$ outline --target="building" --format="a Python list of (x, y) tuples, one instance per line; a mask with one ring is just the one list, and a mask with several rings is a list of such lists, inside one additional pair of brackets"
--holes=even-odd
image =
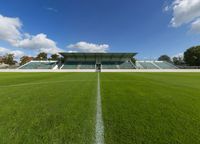
[(59, 53), (63, 56), (64, 60), (63, 64), (61, 67), (61, 69), (95, 69), (96, 71), (100, 71), (103, 69), (135, 69), (135, 65), (132, 62), (132, 58), (137, 54), (135, 53)]
[(176, 69), (176, 67), (172, 64), (166, 62), (160, 61), (134, 61), (134, 56), (138, 53), (68, 53), (64, 52), (59, 54), (62, 56), (61, 60), (57, 61), (32, 61), (18, 68), (21, 69), (48, 69), (68, 71), (89, 71), (93, 72), (98, 71), (96, 72), (103, 71), (122, 71), (126, 70), (127, 71), (135, 69)]

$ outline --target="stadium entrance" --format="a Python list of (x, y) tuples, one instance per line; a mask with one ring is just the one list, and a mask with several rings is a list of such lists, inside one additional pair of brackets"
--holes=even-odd
[(97, 72), (101, 72), (101, 64), (96, 64), (96, 70)]

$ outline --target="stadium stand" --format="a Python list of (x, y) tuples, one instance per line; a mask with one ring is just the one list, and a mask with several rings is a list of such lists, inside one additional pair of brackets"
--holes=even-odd
[(28, 63), (18, 68), (21, 69), (53, 69), (56, 65), (56, 61), (32, 61)]
[(99, 71), (103, 70), (114, 71), (126, 70), (139, 69), (177, 69), (177, 67), (170, 63), (162, 61), (136, 61), (134, 65), (134, 63), (132, 63), (132, 58), (137, 54), (135, 53), (59, 53), (63, 56), (62, 60), (56, 61), (32, 61), (20, 67), (19, 69), (60, 69), (73, 71), (73, 70), (77, 71), (84, 70), (92, 71), (90, 70)]
[(135, 69), (135, 67), (131, 62), (127, 61), (123, 62), (102, 62), (102, 69)]
[(161, 68), (159, 69), (177, 69), (177, 67), (170, 63), (163, 61), (157, 61), (153, 62), (159, 67)]
[(63, 66), (62, 65), (61, 69), (77, 69), (79, 64), (79, 62), (65, 62)]
[(124, 61), (126, 62), (119, 62), (118, 64), (120, 69), (135, 69), (135, 65), (128, 61)]
[(93, 69), (97, 71), (101, 70), (102, 69), (135, 69), (135, 65), (130, 62), (131, 58), (137, 54), (135, 53), (60, 53), (63, 57), (65, 62), (63, 64), (61, 68), (62, 69)]
[(176, 69), (178, 68), (174, 65), (170, 63), (163, 61), (136, 61), (136, 64), (137, 68), (142, 69)]
[(8, 64), (0, 63), (0, 69), (10, 68), (9, 67), (9, 65)]
[(79, 66), (79, 69), (95, 69), (95, 62), (81, 62)]
[(117, 62), (102, 62), (102, 69), (118, 69), (117, 64)]
[(155, 65), (152, 61), (138, 61), (136, 62), (136, 66), (137, 66), (141, 69), (159, 69), (159, 67)]

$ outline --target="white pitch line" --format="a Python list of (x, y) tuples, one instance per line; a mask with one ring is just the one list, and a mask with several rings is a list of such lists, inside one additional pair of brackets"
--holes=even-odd
[(97, 105), (96, 112), (96, 133), (95, 133), (96, 135), (95, 144), (104, 144), (104, 128), (102, 114), (102, 109), (101, 100), (100, 87), (100, 83), (99, 72), (98, 74), (97, 89), (97, 103), (96, 107)]

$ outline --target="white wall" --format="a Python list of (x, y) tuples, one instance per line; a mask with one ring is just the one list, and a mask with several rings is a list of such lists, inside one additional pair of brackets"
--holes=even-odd
[[(117, 69), (112, 70), (110, 69), (104, 69), (100, 71), (103, 72), (200, 72), (200, 69), (158, 69), (154, 70), (140, 69), (127, 70)], [(92, 69), (84, 69), (82, 70), (78, 69), (74, 70), (65, 70), (61, 69), (60, 71), (60, 69), (54, 70), (51, 69), (47, 70), (31, 70), (15, 69), (0, 69), (0, 72), (96, 72), (96, 70)]]

